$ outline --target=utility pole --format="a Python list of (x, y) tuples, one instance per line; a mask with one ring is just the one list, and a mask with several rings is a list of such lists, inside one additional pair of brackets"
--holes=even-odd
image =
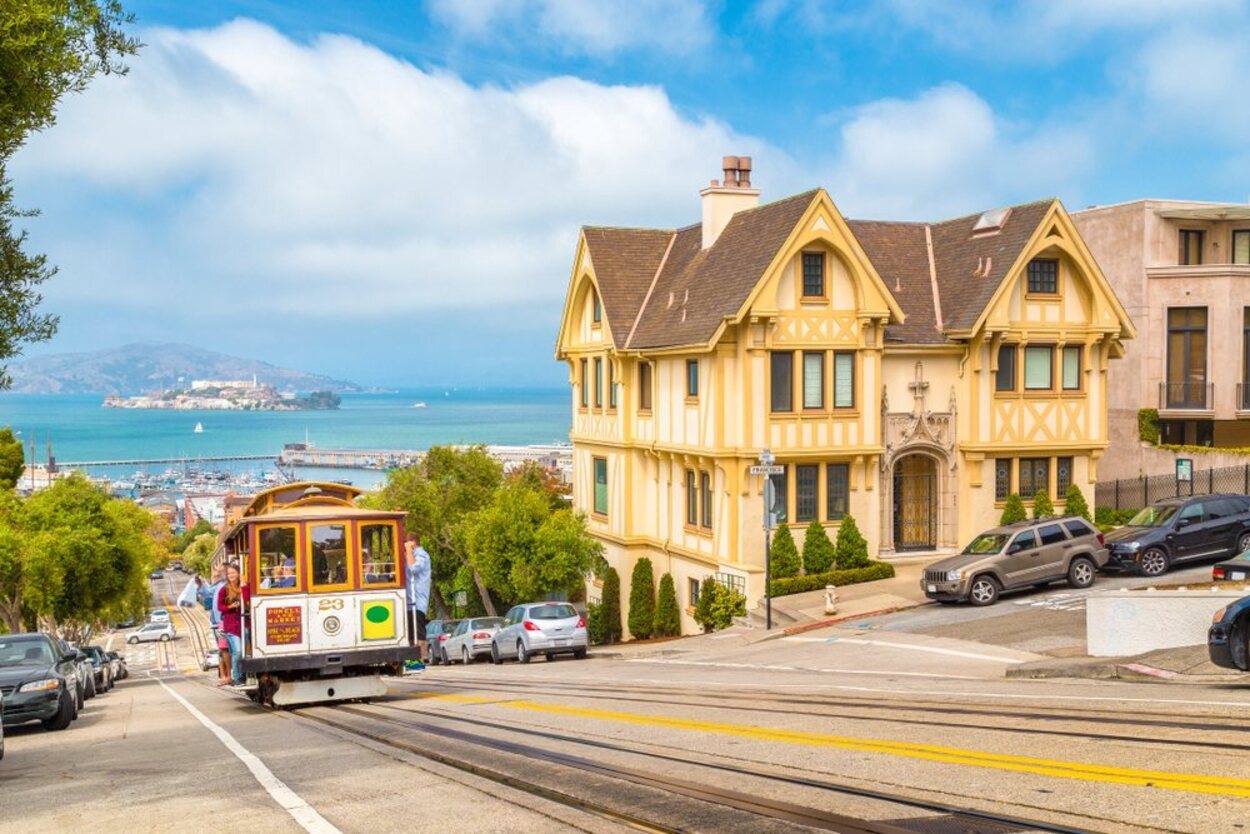
[(762, 493), (763, 497), (763, 520), (765, 555), (766, 630), (772, 630), (771, 594), (771, 533), (775, 524), (775, 514), (773, 510), (775, 503), (775, 488), (771, 476), (777, 474), (784, 474), (784, 466), (775, 464), (775, 455), (766, 448), (761, 451), (758, 465), (750, 466), (750, 474), (764, 476)]

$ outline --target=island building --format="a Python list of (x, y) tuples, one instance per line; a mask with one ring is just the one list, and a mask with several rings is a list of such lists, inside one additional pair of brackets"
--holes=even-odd
[(1090, 497), (1107, 442), (1108, 369), (1135, 328), (1062, 205), (1053, 198), (934, 223), (846, 220), (822, 188), (760, 206), (749, 158), (725, 157), (722, 177), (701, 190), (702, 221), (679, 229), (584, 227), (579, 236), (555, 350), (570, 373), (575, 502), (622, 579), (624, 605), (633, 564), (644, 555), (676, 581), (687, 631), (700, 584), (710, 577), (742, 590), (753, 608), (764, 594), (763, 477), (749, 474), (764, 449), (771, 450), (784, 472), (774, 477), (776, 519), (787, 522), (801, 545), (804, 527), (817, 520), (833, 535), (848, 513), (854, 516), (874, 555), (947, 551), (997, 523), (1006, 497), (1046, 489), (1058, 504), (1071, 483)]
[(1139, 442), (1138, 411), (1144, 407), (1158, 409), (1161, 443), (1219, 447), (1250, 447), (1250, 205), (1147, 199), (1073, 212), (1072, 219), (1140, 331), (1138, 338), (1128, 346), (1110, 381), (1108, 399), (1111, 451), (1100, 475), (1107, 480), (1173, 472), (1175, 455), (1153, 453)]

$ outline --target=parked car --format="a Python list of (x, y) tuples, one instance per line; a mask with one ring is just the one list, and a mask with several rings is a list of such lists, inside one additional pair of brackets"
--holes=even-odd
[(164, 573), (162, 569), (157, 569), (152, 571), (148, 576), (152, 579), (160, 579), (164, 578)]
[(115, 676), (115, 680), (123, 680), (128, 678), (128, 669), (124, 657), (115, 651), (106, 652), (113, 663)]
[(516, 606), (508, 612), (491, 642), (491, 660), (497, 664), (509, 657), (514, 657), (522, 663), (528, 663), (535, 654), (544, 654), (550, 662), (557, 654), (568, 653), (579, 659), (587, 657), (588, 635), (585, 620), (571, 604), (563, 602), (540, 602)]
[(445, 662), (461, 661), (466, 665), (490, 654), (491, 641), (503, 622), (503, 617), (480, 617), (462, 620), (451, 635), (442, 645), (442, 654)]
[(126, 642), (133, 644), (156, 641), (165, 642), (176, 638), (176, 631), (171, 623), (149, 623), (129, 635)]
[(1229, 559), (1212, 566), (1212, 580), (1217, 581), (1221, 580), (1238, 581), (1244, 581), (1250, 578), (1250, 551), (1243, 551)]
[(201, 662), (201, 667), (203, 671), (211, 671), (219, 669), (221, 658), (221, 654), (219, 648), (212, 648), (205, 652)]
[(922, 589), (928, 598), (941, 602), (967, 601), (976, 606), (992, 605), (1002, 592), (1043, 585), (1062, 580), (1077, 588), (1087, 588), (1094, 582), (1096, 570), (1108, 562), (1108, 552), (1104, 546), (1104, 537), (1088, 522), (1076, 515), (1028, 520), (992, 529), (978, 535), (960, 554), (940, 560), (928, 566), (921, 579)]
[(448, 619), (444, 620), (433, 620), (427, 624), (427, 642), (430, 662), (434, 665), (450, 662), (443, 649), (444, 644), (461, 621)]
[(113, 687), (114, 683), (111, 660), (107, 656), (102, 648), (95, 646), (82, 647), (82, 651), (87, 654), (91, 662), (94, 681), (97, 692), (108, 692)]
[(115, 625), (115, 629), (122, 629), (134, 627), (136, 624), (135, 618), (131, 617), (128, 617)]
[(164, 608), (155, 608), (149, 614), (149, 623), (166, 623), (170, 622), (170, 615), (168, 610)]
[[(87, 699), (94, 696), (94, 689), (89, 658), (75, 647), (60, 638), (55, 638), (56, 650), (63, 654), (73, 654), (75, 658), (75, 690), (77, 697), (77, 709), (81, 711)], [(88, 688), (88, 682), (92, 682), (92, 687)]]
[(4, 713), (4, 698), (2, 693), (0, 693), (0, 760), (3, 760), (4, 756), (4, 723), (3, 719)]
[(1208, 633), (1207, 645), (1209, 658), (1215, 665), (1250, 672), (1250, 646), (1247, 641), (1250, 636), (1250, 595), (1239, 599), (1215, 612)]
[(56, 640), (44, 634), (24, 633), (0, 636), (0, 697), (4, 698), (3, 723), (12, 726), (38, 720), (47, 730), (64, 730), (78, 715), (75, 679), (77, 664), (74, 654), (62, 651)]
[(1106, 534), (1110, 558), (1109, 565), (1148, 576), (1158, 576), (1167, 572), (1173, 564), (1210, 558), (1225, 557), (1250, 550), (1250, 497), (1242, 495), (1209, 495), (1196, 497), (1166, 499), (1141, 510), (1125, 526)]

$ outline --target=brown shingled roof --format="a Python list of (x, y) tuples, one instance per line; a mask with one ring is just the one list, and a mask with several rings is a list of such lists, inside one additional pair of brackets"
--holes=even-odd
[(848, 225), (890, 292), (903, 310), (906, 319), (905, 323), (887, 326), (886, 335), (889, 341), (909, 343), (942, 343), (946, 339), (937, 326), (925, 233), (925, 224), (884, 221), (847, 220)]
[(603, 307), (616, 347), (623, 347), (673, 235), (671, 231), (666, 230), (584, 227), (583, 232), (598, 283)]

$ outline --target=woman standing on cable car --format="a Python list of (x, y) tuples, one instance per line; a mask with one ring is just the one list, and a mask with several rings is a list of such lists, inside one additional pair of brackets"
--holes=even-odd
[(229, 563), (226, 567), (226, 582), (218, 592), (216, 606), (221, 616), (221, 627), (229, 645), (232, 683), (237, 686), (245, 684), (242, 669), (243, 650), (242, 633), (243, 616), (250, 602), (250, 593), (246, 585), (241, 584), (241, 574), (237, 564)]

